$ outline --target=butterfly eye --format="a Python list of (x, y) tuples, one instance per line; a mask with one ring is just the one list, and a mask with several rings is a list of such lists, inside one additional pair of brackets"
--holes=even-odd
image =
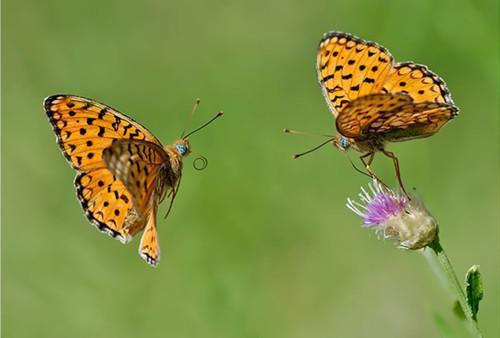
[(344, 137), (342, 137), (340, 141), (340, 143), (341, 147), (345, 149), (349, 147), (350, 144), (349, 143), (348, 139)]
[(185, 155), (186, 151), (186, 146), (183, 144), (178, 144), (177, 143), (176, 148), (181, 155)]

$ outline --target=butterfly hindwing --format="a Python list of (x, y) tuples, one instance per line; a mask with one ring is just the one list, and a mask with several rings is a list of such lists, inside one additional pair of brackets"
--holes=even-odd
[(139, 223), (143, 224), (146, 221), (134, 210), (132, 202), (132, 197), (121, 181), (117, 180), (108, 169), (103, 168), (88, 172), (83, 172), (78, 174), (75, 180), (75, 185), (77, 192), (77, 196), (87, 218), (100, 230), (123, 242), (129, 241), (130, 239), (128, 228)]
[(450, 93), (444, 81), (437, 75), (429, 70), (426, 66), (416, 64), (411, 62), (397, 63), (391, 70), (384, 82), (382, 92), (389, 92), (393, 93), (400, 92), (410, 95), (415, 102), (421, 102), (430, 101), (440, 103), (446, 103), (453, 104)]
[(376, 135), (386, 141), (397, 142), (426, 137), (430, 136), (438, 132), (442, 126), (457, 115), (457, 109), (454, 105), (426, 101), (417, 103), (410, 103), (392, 111), (385, 116), (381, 115), (365, 127), (364, 133), (368, 135)]
[(106, 166), (115, 177), (122, 182), (131, 195), (134, 206), (138, 212), (144, 213), (149, 205), (149, 200), (155, 189), (161, 166), (169, 162), (168, 155), (161, 147), (151, 142), (135, 140), (115, 140), (112, 145), (104, 150), (103, 157)]
[(455, 106), (446, 103), (426, 102), (415, 102), (409, 95), (400, 93), (394, 94), (373, 94), (359, 98), (350, 103), (341, 113), (337, 119), (337, 128), (341, 134), (359, 141), (365, 141), (371, 138), (382, 138), (387, 141), (400, 141), (429, 136), (437, 132), (443, 125), (457, 114), (457, 110)]

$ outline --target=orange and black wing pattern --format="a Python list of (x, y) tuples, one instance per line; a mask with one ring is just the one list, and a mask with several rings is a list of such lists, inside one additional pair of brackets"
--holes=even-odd
[(317, 68), (318, 78), (325, 98), (333, 114), (336, 118), (339, 112), (351, 101), (361, 96), (381, 91), (385, 79), (393, 66), (393, 57), (385, 48), (373, 42), (365, 41), (349, 34), (338, 32), (326, 33), (320, 43), (317, 58)]
[(160, 258), (160, 251), (158, 234), (156, 222), (156, 209), (150, 214), (149, 219), (144, 229), (141, 239), (139, 247), (139, 254), (151, 267), (156, 267), (159, 262)]
[(82, 172), (78, 174), (75, 180), (75, 184), (78, 199), (85, 214), (89, 221), (93, 223), (99, 230), (108, 234), (124, 243), (128, 242), (132, 237), (128, 230), (132, 227), (142, 229), (146, 221), (145, 216), (140, 214), (133, 208), (132, 197), (122, 182), (115, 178), (110, 171), (104, 168), (100, 168), (89, 172)]
[(145, 128), (127, 116), (108, 106), (90, 99), (71, 95), (54, 95), (45, 99), (44, 104), (45, 110), (54, 131), (57, 137), (57, 141), (64, 155), (72, 167), (78, 171), (75, 183), (78, 198), (87, 218), (101, 230), (124, 242), (130, 240), (129, 227), (142, 228), (147, 221), (146, 216), (134, 208), (133, 196), (122, 181), (111, 172), (103, 158), (104, 150), (110, 147), (118, 140), (145, 141), (156, 145), (161, 148), (161, 144), (157, 138)]
[(336, 121), (338, 131), (345, 136), (360, 141), (375, 139), (392, 142), (427, 137), (432, 135), (439, 131), (442, 126), (456, 115), (458, 111), (456, 107), (447, 103), (427, 101), (421, 102), (415, 102), (409, 94), (399, 93), (394, 94), (388, 93), (386, 94), (373, 94), (361, 97), (353, 101), (341, 112)]
[(127, 116), (108, 106), (86, 98), (69, 95), (54, 95), (45, 99), (44, 104), (45, 110), (57, 138), (58, 143), (67, 160), (73, 168), (82, 171), (86, 171), (103, 167), (102, 151), (111, 145), (114, 139), (123, 139), (144, 140), (161, 145), (160, 141), (148, 130)]
[(131, 237), (144, 228), (139, 248), (139, 254), (149, 265), (154, 267), (159, 263), (160, 252), (156, 222), (156, 212), (157, 206), (165, 197), (167, 191), (171, 186), (171, 182), (163, 182), (167, 176), (165, 171), (169, 170), (167, 164), (169, 160), (168, 155), (162, 148), (153, 143), (145, 141), (118, 139), (109, 147), (104, 150), (103, 158), (110, 172), (122, 182), (132, 197), (135, 212), (142, 216), (141, 221), (126, 228)]
[(366, 41), (350, 34), (339, 32), (330, 32), (325, 34), (320, 42), (317, 57), (317, 72), (322, 91), (327, 103), (335, 117), (352, 101), (365, 95), (381, 93), (401, 93), (409, 95), (416, 103), (425, 102), (446, 103), (450, 105), (454, 105), (445, 83), (439, 76), (432, 72), (425, 66), (409, 62), (395, 63), (393, 58), (387, 49), (374, 42)]
[(385, 79), (382, 88), (382, 93), (401, 93), (408, 94), (416, 102), (423, 102), (428, 101), (438, 103), (443, 103), (454, 104), (449, 91), (443, 79), (429, 70), (426, 66), (417, 64), (410, 62), (403, 62), (394, 65)]
[(135, 140), (115, 140), (110, 147), (103, 150), (103, 158), (109, 171), (119, 180), (123, 183), (127, 190), (130, 194), (135, 208), (139, 213), (144, 214), (150, 205), (148, 203), (152, 194), (156, 188), (158, 173), (160, 169), (169, 159), (167, 153), (159, 146), (151, 142)]

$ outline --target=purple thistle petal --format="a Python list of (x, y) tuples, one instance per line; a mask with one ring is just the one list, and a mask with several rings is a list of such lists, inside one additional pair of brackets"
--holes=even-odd
[(361, 188), (359, 195), (359, 202), (348, 197), (346, 206), (362, 218), (362, 226), (368, 228), (374, 229), (377, 234), (384, 238), (389, 238), (395, 240), (400, 248), (413, 250), (417, 250), (429, 245), (436, 237), (438, 233), (438, 226), (435, 220), (425, 207), (423, 203), (418, 197), (414, 196), (411, 200), (405, 195), (400, 192), (383, 187), (378, 181), (374, 180), (368, 185), (368, 189)]
[(396, 215), (402, 211), (405, 207), (407, 203), (407, 199), (403, 196), (399, 196), (385, 191), (379, 191), (366, 206), (367, 209), (363, 218), (363, 225), (370, 227), (379, 225), (383, 223), (392, 216)]

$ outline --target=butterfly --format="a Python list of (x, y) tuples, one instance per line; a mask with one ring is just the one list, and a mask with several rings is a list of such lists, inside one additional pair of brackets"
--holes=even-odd
[(77, 197), (86, 216), (99, 230), (125, 243), (129, 242), (136, 234), (143, 230), (138, 253), (151, 266), (156, 266), (160, 258), (156, 217), (158, 206), (167, 196), (171, 197), (167, 215), (178, 192), (182, 176), (183, 158), (190, 154), (191, 149), (188, 137), (221, 116), (221, 112), (200, 127), (177, 140), (172, 145), (162, 146), (161, 142), (149, 131), (131, 118), (108, 106), (93, 100), (78, 96), (57, 94), (44, 99), (44, 107), (60, 148), (69, 163), (78, 172), (74, 182), (77, 193)]
[[(372, 177), (377, 177), (370, 167), (376, 152), (380, 152), (393, 160), (400, 186), (404, 189), (400, 174), (398, 158), (393, 153), (384, 149), (387, 142), (398, 142), (431, 136), (439, 131), (441, 127), (458, 114), (458, 109), (455, 105), (444, 81), (425, 66), (411, 62), (396, 63), (387, 49), (374, 42), (366, 41), (347, 33), (334, 31), (326, 33), (320, 41), (317, 56), (317, 74), (323, 95), (336, 121), (337, 135), (321, 145), (332, 143), (343, 152), (351, 148), (361, 153), (361, 161)], [(294, 156), (298, 157), (311, 151)], [(286, 132), (295, 132), (287, 129)]]

